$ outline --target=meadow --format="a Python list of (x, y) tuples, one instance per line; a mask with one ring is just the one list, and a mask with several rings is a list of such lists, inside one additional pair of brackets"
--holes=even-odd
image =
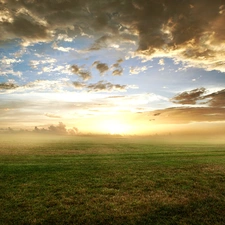
[(225, 144), (221, 143), (201, 142), (197, 141), (189, 142), (168, 142), (161, 140), (156, 141), (151, 138), (95, 137), (45, 137), (35, 138), (29, 137), (17, 138), (13, 136), (7, 137), (1, 136), (0, 141), (0, 225), (21, 224), (104, 224), (151, 224), (155, 225), (170, 224), (212, 224), (217, 225), (225, 224)]

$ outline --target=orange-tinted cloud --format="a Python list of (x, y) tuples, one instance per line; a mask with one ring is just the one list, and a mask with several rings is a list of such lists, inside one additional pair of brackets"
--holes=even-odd
[[(175, 108), (170, 108), (159, 110), (153, 111), (148, 114), (148, 117), (150, 121), (154, 119), (154, 123), (159, 124), (178, 124), (196, 122), (210, 122), (225, 121), (225, 108), (211, 107), (173, 107)], [(154, 115), (158, 115), (157, 117)]]
[(225, 105), (225, 89), (209, 94), (207, 94), (207, 90), (204, 88), (199, 88), (192, 90), (183, 92), (173, 97), (171, 100), (174, 103), (186, 105), (184, 104), (197, 104), (197, 102), (201, 100), (201, 101), (203, 100), (205, 101), (200, 103), (203, 104), (207, 104), (212, 107), (224, 107)]
[(211, 94), (205, 96), (205, 99), (209, 99), (208, 102), (209, 105), (213, 107), (225, 107), (225, 89), (224, 89), (222, 90), (221, 90), (217, 92), (215, 92)]
[(205, 94), (208, 92), (205, 88), (199, 88), (193, 90), (184, 92), (174, 96), (171, 100), (173, 103), (185, 105), (189, 104), (191, 105), (195, 105), (201, 100), (200, 104), (204, 107), (178, 107), (168, 108), (151, 112), (149, 117), (150, 121), (154, 121), (156, 123), (172, 123), (170, 124), (176, 123), (180, 123), (203, 122), (212, 122), (225, 121), (225, 89), (209, 94)]
[(204, 88), (199, 88), (192, 90), (188, 92), (183, 92), (173, 97), (171, 100), (173, 103), (181, 104), (185, 105), (186, 104), (196, 104), (198, 100), (201, 100), (202, 99), (202, 95), (206, 92), (206, 89)]

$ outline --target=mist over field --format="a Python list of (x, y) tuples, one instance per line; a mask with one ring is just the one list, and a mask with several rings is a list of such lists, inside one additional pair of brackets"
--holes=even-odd
[(94, 143), (98, 143), (98, 142), (107, 144), (108, 143), (116, 143), (121, 141), (131, 143), (139, 143), (145, 142), (151, 144), (157, 143), (158, 144), (177, 144), (175, 143), (183, 144), (184, 146), (188, 143), (203, 144), (225, 144), (224, 135), (211, 135), (179, 134), (181, 135), (176, 134), (172, 135), (173, 134), (160, 135), (156, 134), (152, 135), (141, 136), (135, 135), (118, 135), (120, 134), (110, 135), (111, 134), (106, 135), (96, 134), (97, 135), (90, 134), (82, 135), (84, 134), (70, 135), (48, 134), (44, 134), (28, 132), (16, 132), (14, 133), (1, 133), (0, 140), (1, 144), (0, 145), (2, 147), (10, 145), (14, 146), (15, 145), (25, 144), (26, 145), (37, 145), (47, 143), (52, 143), (56, 142), (61, 143), (71, 142), (75, 144), (80, 141), (83, 142), (89, 141)]

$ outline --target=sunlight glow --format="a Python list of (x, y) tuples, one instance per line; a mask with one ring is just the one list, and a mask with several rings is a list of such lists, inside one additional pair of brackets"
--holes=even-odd
[(127, 124), (122, 123), (121, 121), (115, 120), (108, 120), (103, 122), (101, 127), (102, 131), (108, 133), (112, 135), (118, 134), (122, 135), (123, 134), (128, 134), (130, 129), (130, 126)]

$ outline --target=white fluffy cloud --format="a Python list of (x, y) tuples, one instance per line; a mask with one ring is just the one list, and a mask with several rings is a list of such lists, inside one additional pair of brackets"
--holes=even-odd
[(141, 67), (135, 66), (137, 67), (131, 67), (130, 70), (130, 74), (134, 75), (135, 73), (135, 75), (143, 72), (147, 70), (149, 68), (146, 66)]

